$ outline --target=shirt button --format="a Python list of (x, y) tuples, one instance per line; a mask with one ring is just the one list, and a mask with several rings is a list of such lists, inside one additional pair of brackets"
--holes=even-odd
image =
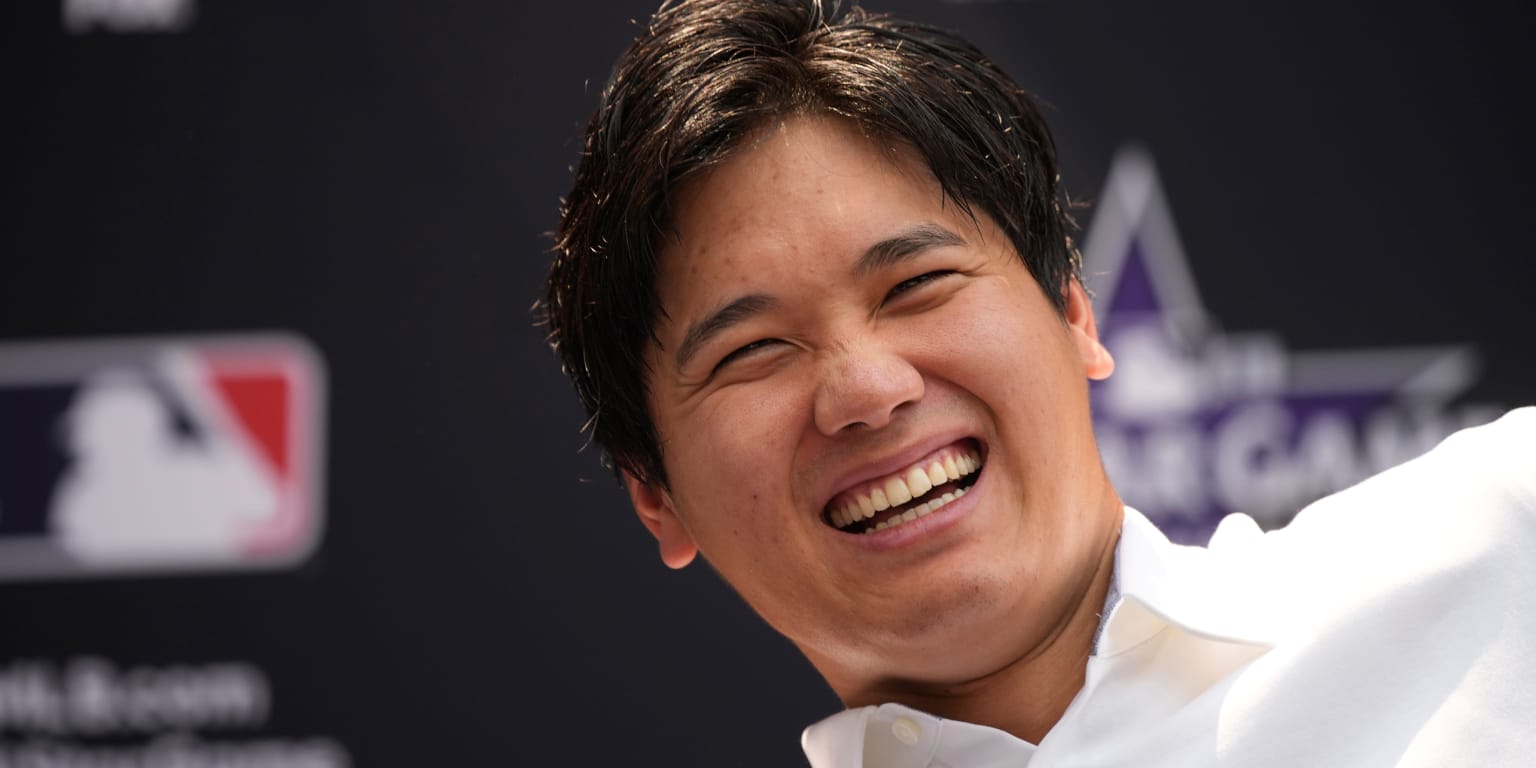
[(905, 717), (899, 717), (892, 723), (892, 733), (898, 741), (909, 747), (917, 744), (921, 737), (922, 733), (921, 727), (912, 719)]

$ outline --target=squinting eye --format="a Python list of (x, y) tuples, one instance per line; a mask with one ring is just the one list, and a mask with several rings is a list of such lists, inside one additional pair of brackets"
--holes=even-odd
[(713, 370), (718, 371), (729, 363), (748, 355), (771, 344), (777, 343), (778, 339), (760, 339), (745, 345), (729, 353), (717, 363)]
[(955, 273), (955, 270), (937, 270), (913, 277), (902, 282), (893, 287), (887, 295), (887, 301), (918, 286)]

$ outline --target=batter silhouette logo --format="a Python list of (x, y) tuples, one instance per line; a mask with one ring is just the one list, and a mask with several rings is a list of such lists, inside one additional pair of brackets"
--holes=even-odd
[(317, 545), (323, 528), (321, 497), (325, 381), (322, 361), (309, 344), (291, 335), (133, 339), (0, 344), (0, 579), (67, 578), (293, 567), (308, 558)]
[(1095, 294), (1096, 319), (1102, 340), (1118, 361), (1114, 376), (1092, 385), (1095, 429), (1105, 467), (1126, 502), (1142, 511), (1176, 542), (1203, 543), (1226, 513), (1245, 512), (1270, 529), (1284, 524), (1305, 504), (1426, 451), (1455, 430), (1492, 420), (1503, 409), (1495, 405), (1454, 403), (1477, 375), (1478, 358), (1470, 345), (1292, 351), (1272, 332), (1223, 333), (1200, 300), (1152, 161), (1145, 152), (1131, 148), (1116, 156), (1084, 247), (1084, 273)]

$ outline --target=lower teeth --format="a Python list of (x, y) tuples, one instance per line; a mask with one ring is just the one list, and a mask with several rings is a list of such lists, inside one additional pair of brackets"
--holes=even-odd
[(898, 516), (894, 516), (863, 531), (867, 535), (889, 528), (898, 526), (926, 515), (963, 496), (966, 492), (967, 488), (960, 488), (953, 492), (947, 493), (936, 499), (919, 505)]

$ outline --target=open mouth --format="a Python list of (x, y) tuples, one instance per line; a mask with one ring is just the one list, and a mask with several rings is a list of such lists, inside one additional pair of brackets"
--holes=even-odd
[(828, 525), (847, 533), (872, 533), (909, 522), (929, 514), (960, 497), (977, 481), (982, 465), (981, 450), (970, 440), (945, 448), (898, 472), (863, 483), (834, 497), (824, 511), (823, 518)]

